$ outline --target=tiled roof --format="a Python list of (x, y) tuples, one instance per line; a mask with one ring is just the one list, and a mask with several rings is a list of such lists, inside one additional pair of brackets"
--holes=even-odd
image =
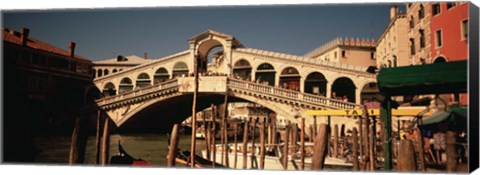
[[(69, 57), (69, 52), (51, 45), (31, 37), (29, 37), (27, 43), (27, 47), (52, 53), (64, 56)], [(14, 44), (21, 45), (22, 45), (21, 35), (19, 32), (4, 28), (2, 28), (3, 38), (3, 40)], [(87, 59), (78, 55), (74, 55), (74, 58), (86, 61), (91, 61)]]
[(128, 61), (117, 61), (117, 57), (113, 58), (105, 59), (107, 60), (94, 61), (93, 63), (98, 65), (99, 64), (108, 64), (125, 65), (137, 65), (150, 62), (154, 60), (150, 59), (145, 59), (141, 57), (135, 55), (131, 55), (129, 56), (123, 56), (128, 59), (126, 60)]

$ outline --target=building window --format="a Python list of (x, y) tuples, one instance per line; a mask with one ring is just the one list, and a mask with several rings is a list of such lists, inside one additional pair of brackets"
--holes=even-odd
[(334, 58), (337, 58), (337, 52), (335, 50), (334, 54)]
[(455, 2), (448, 2), (446, 3), (447, 9), (454, 8), (452, 7), (456, 6)]
[(411, 48), (410, 46), (411, 54), (412, 55), (416, 54), (415, 53), (415, 46), (414, 39), (412, 38), (410, 38), (410, 44)]
[(440, 3), (436, 3), (432, 5), (432, 15), (434, 16), (440, 13), (441, 11), (440, 7)]
[(390, 60), (388, 60), (388, 67), (391, 68), (392, 66), (392, 61)]
[(414, 19), (412, 15), (409, 22), (410, 28), (410, 29), (414, 28)]
[(424, 58), (420, 58), (420, 61), (422, 65), (426, 64), (426, 60)]
[(466, 40), (468, 37), (468, 19), (464, 20), (463, 20), (461, 24), (461, 33), (462, 31), (461, 36), (462, 34), (461, 39), (462, 40)]
[(441, 47), (443, 43), (442, 40), (442, 32), (441, 30), (437, 30), (435, 33), (436, 41), (436, 45), (437, 47)]
[(420, 8), (418, 12), (419, 18), (419, 20), (424, 18), (424, 9), (423, 5), (420, 5)]
[(375, 60), (375, 53), (373, 52), (371, 52), (371, 59), (374, 60)]
[(396, 67), (397, 67), (397, 58), (394, 54), (393, 59), (393, 66)]
[(422, 29), (419, 30), (420, 36), (420, 48), (424, 48), (425, 46), (425, 39), (424, 30)]
[(344, 50), (342, 50), (341, 55), (342, 53), (342, 58), (346, 58), (346, 51)]

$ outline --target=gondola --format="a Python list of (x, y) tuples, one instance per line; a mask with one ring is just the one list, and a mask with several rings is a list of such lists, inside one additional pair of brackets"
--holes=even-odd
[(118, 165), (137, 166), (153, 166), (153, 165), (144, 160), (140, 159), (137, 159), (128, 154), (124, 149), (121, 144), (119, 139), (118, 144), (118, 146), (119, 154), (111, 157), (110, 162), (111, 165)]

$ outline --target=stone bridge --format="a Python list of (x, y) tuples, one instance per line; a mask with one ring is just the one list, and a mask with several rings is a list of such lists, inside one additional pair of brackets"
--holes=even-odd
[[(376, 83), (375, 75), (367, 72), (367, 67), (355, 66), (317, 60), (305, 57), (244, 47), (237, 39), (232, 36), (214, 31), (208, 30), (188, 40), (189, 49), (157, 60), (105, 76), (94, 79), (94, 84), (104, 93), (104, 98), (97, 100), (98, 105), (105, 110), (118, 126), (133, 118), (137, 114), (155, 111), (154, 106), (159, 107), (176, 104), (186, 106), (191, 105), (193, 85), (193, 77), (189, 77), (195, 68), (203, 75), (225, 75), (223, 76), (200, 76), (199, 101), (205, 100), (207, 108), (211, 102), (222, 103), (223, 94), (227, 93), (234, 100), (243, 100), (257, 103), (270, 109), (280, 115), (287, 117), (300, 116), (305, 109), (346, 109), (355, 108), (362, 100), (362, 95), (375, 93)], [(334, 97), (348, 97), (348, 102), (344, 102)], [(172, 112), (172, 116), (189, 110), (182, 109), (181, 111)], [(214, 51), (217, 47), (221, 51)]]

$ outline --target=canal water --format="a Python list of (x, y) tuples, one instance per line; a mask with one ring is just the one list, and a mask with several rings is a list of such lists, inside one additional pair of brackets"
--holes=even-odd
[[(168, 151), (167, 144), (167, 134), (112, 134), (110, 139), (110, 156), (118, 154), (118, 148), (117, 143), (120, 138), (121, 143), (127, 153), (136, 158), (140, 158), (156, 166), (162, 167), (166, 167), (167, 163), (167, 159), (166, 159)], [(35, 138), (34, 143), (35, 147), (42, 151), (35, 157), (35, 164), (53, 164), (57, 165), (68, 164), (70, 146), (71, 140), (70, 136), (53, 136), (51, 137), (47, 137)], [(95, 136), (88, 136), (85, 159), (85, 165), (95, 165)], [(191, 135), (180, 135), (179, 148), (186, 150), (190, 150)], [(201, 139), (196, 140), (197, 145), (196, 149), (197, 155), (201, 154), (201, 150), (205, 149), (205, 141)]]

